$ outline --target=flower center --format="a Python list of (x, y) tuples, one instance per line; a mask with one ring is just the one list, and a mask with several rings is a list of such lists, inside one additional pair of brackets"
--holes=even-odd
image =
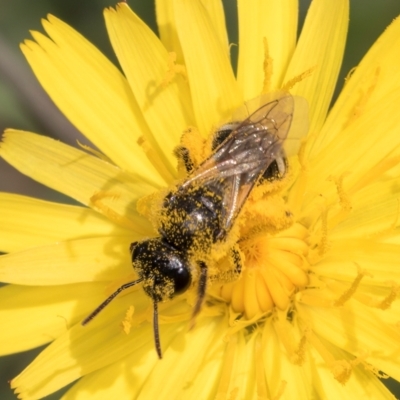
[(245, 260), (243, 264), (241, 274), (238, 280), (225, 284), (220, 287), (219, 295), (231, 305), (234, 312), (244, 313), (248, 320), (270, 311), (275, 307), (285, 311), (289, 306), (292, 296), (298, 288), (305, 286), (308, 282), (308, 276), (307, 272), (308, 266), (306, 259), (309, 247), (307, 243), (308, 231), (304, 226), (297, 222), (288, 228), (273, 234), (266, 229), (253, 234), (240, 240), (239, 245)]

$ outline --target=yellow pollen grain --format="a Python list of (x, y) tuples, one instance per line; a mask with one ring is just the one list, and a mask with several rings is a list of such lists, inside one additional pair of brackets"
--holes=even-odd
[(262, 94), (269, 93), (271, 89), (271, 83), (273, 72), (273, 59), (270, 57), (269, 50), (268, 42), (266, 37), (263, 38), (264, 54), (264, 61), (263, 65), (264, 71), (264, 79), (263, 83)]
[[(210, 155), (211, 147), (212, 135), (209, 135), (209, 141), (206, 141), (202, 136), (197, 128), (193, 126), (188, 126), (185, 130), (181, 136), (180, 141), (180, 145), (188, 149), (189, 149), (190, 155), (195, 168)], [(207, 153), (206, 148), (210, 149)]]
[(308, 77), (311, 76), (314, 71), (315, 71), (316, 67), (315, 66), (310, 68), (298, 75), (292, 78), (283, 85), (281, 89), (284, 91), (288, 91), (292, 89), (296, 84), (302, 81)]
[(371, 84), (368, 88), (365, 93), (361, 93), (358, 101), (353, 108), (346, 123), (343, 126), (343, 130), (351, 124), (362, 115), (371, 96), (377, 84), (380, 73), (380, 68), (376, 68)]
[(281, 196), (268, 196), (268, 198), (255, 199), (259, 194), (263, 196), (262, 192), (260, 193), (252, 193), (252, 199), (247, 201), (244, 208), (242, 218), (239, 215), (239, 221), (244, 221), (245, 223), (242, 233), (242, 237), (250, 237), (267, 232), (276, 232), (290, 227), (293, 223), (293, 219), (292, 214), (285, 204)]
[(121, 325), (124, 333), (127, 335), (130, 333), (132, 326), (132, 319), (134, 312), (134, 306), (131, 305), (126, 312), (124, 319), (121, 321)]
[(101, 191), (96, 193), (90, 197), (89, 202), (92, 208), (98, 211), (104, 215), (109, 219), (114, 222), (129, 229), (133, 229), (137, 232), (139, 227), (130, 220), (122, 215), (116, 212), (106, 205), (103, 201), (105, 199), (111, 199), (111, 200), (119, 198), (119, 194), (108, 192)]
[(339, 200), (339, 202), (343, 210), (347, 212), (351, 210), (352, 209), (351, 202), (349, 196), (344, 189), (343, 185), (343, 181), (347, 174), (349, 173), (343, 173), (339, 178), (335, 177), (330, 177), (330, 181), (331, 180), (335, 183)]
[(141, 198), (137, 201), (136, 205), (136, 209), (139, 214), (145, 217), (149, 220), (154, 224), (159, 216), (159, 210), (156, 211), (157, 207), (155, 205), (159, 204), (164, 197), (165, 197), (166, 193), (154, 192)]
[(147, 140), (142, 136), (140, 136), (137, 141), (138, 145), (140, 146), (147, 158), (151, 163), (166, 183), (171, 183), (174, 178), (170, 173), (167, 167), (163, 164), (158, 152), (152, 147), (148, 140)]
[(175, 76), (179, 74), (180, 75), (187, 81), (187, 73), (186, 68), (184, 65), (178, 64), (176, 63), (177, 55), (175, 52), (170, 52), (168, 55), (167, 65), (168, 67), (165, 76), (161, 84), (162, 87), (164, 88), (170, 84), (175, 77)]
[(294, 357), (292, 361), (294, 364), (299, 365), (303, 365), (305, 361), (305, 355), (307, 340), (306, 335), (304, 334), (301, 339), (297, 348), (294, 353)]
[(350, 363), (346, 360), (336, 360), (331, 367), (331, 370), (335, 379), (339, 382), (343, 384), (347, 382), (351, 375), (352, 369)]
[(330, 246), (328, 238), (328, 226), (327, 219), (328, 215), (327, 210), (324, 210), (321, 215), (321, 238), (318, 247), (318, 254), (322, 257), (329, 250)]
[(322, 343), (310, 328), (306, 333), (306, 337), (308, 342), (315, 348), (331, 371), (335, 379), (341, 383), (344, 384), (350, 377), (352, 369), (351, 368), (351, 364), (346, 360), (336, 360), (335, 358)]
[(358, 273), (350, 288), (343, 293), (333, 304), (336, 307), (343, 306), (355, 293), (361, 282), (361, 281), (366, 274), (367, 276), (367, 273), (361, 270), (361, 269), (358, 265)]
[(395, 283), (393, 283), (393, 287), (392, 287), (391, 291), (388, 296), (381, 301), (377, 306), (377, 308), (379, 308), (383, 310), (390, 308), (391, 304), (395, 301), (400, 293), (400, 286)]

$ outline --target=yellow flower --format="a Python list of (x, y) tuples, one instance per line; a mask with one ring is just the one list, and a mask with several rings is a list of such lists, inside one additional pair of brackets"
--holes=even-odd
[[(0, 155), (22, 173), (77, 200), (82, 206), (57, 204), (5, 193), (0, 194), (2, 215), (1, 250), (10, 253), (0, 258), (0, 281), (13, 284), (0, 289), (1, 354), (14, 353), (52, 342), (11, 384), (22, 399), (39, 399), (80, 378), (62, 399), (112, 398), (169, 399), (231, 399), (392, 398), (378, 377), (388, 375), (399, 381), (398, 355), (400, 339), (399, 319), (400, 193), (400, 117), (398, 112), (400, 71), (397, 50), (400, 46), (400, 19), (393, 22), (355, 70), (327, 118), (328, 110), (343, 54), (348, 18), (348, 0), (313, 0), (297, 45), (297, 10), (295, 1), (239, 1), (239, 58), (237, 78), (231, 70), (222, 4), (216, 2), (157, 0), (157, 14), (161, 40), (123, 3), (105, 11), (107, 29), (124, 75), (78, 33), (51, 15), (42, 23), (48, 36), (33, 31), (34, 41), (26, 41), (21, 48), (38, 79), (62, 112), (97, 146), (101, 153), (69, 146), (33, 133), (9, 130), (4, 134)], [(263, 93), (283, 88), (308, 100), (310, 129), (298, 155), (289, 159), (289, 177), (255, 190), (245, 207), (235, 230), (243, 263), (241, 275), (230, 282), (212, 281), (194, 329), (188, 330), (197, 288), (159, 305), (163, 358), (160, 362), (153, 347), (152, 305), (138, 284), (132, 293), (118, 298), (85, 328), (79, 323), (121, 283), (134, 279), (128, 245), (156, 234), (146, 215), (147, 196), (162, 191), (179, 177), (172, 149), (179, 144), (183, 132), (190, 130), (188, 145), (200, 159), (203, 141), (222, 123), (229, 121), (237, 107)]]

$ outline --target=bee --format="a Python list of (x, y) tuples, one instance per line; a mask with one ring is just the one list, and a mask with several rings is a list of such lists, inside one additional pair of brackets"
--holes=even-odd
[[(158, 237), (132, 243), (130, 247), (133, 268), (138, 275), (138, 279), (124, 284), (113, 293), (88, 316), (83, 320), (82, 325), (86, 325), (121, 292), (141, 282), (144, 291), (153, 301), (153, 327), (155, 347), (159, 358), (162, 359), (158, 319), (158, 304), (184, 292), (190, 287), (194, 276), (197, 278), (197, 297), (192, 313), (192, 322), (201, 309), (206, 293), (208, 278), (207, 256), (210, 252), (211, 247), (224, 242), (252, 190), (261, 179), (271, 181), (283, 178), (287, 169), (287, 160), (283, 145), (291, 127), (294, 113), (294, 99), (289, 93), (279, 92), (270, 98), (243, 121), (225, 124), (216, 131), (211, 146), (211, 155), (195, 168), (188, 149), (180, 146), (176, 152), (181, 159), (189, 176), (164, 197), (159, 212)], [(236, 264), (236, 271), (240, 273), (240, 256), (234, 253), (233, 258)]]

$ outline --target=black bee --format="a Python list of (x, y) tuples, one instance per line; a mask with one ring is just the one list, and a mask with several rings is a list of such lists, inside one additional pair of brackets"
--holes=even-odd
[[(158, 356), (162, 359), (158, 322), (158, 303), (171, 298), (186, 291), (192, 283), (192, 278), (196, 275), (197, 285), (197, 300), (192, 313), (193, 319), (200, 310), (205, 297), (208, 277), (206, 260), (212, 246), (223, 242), (226, 238), (251, 191), (260, 179), (272, 180), (281, 178), (285, 174), (287, 165), (283, 144), (287, 136), (292, 123), (294, 110), (294, 100), (291, 94), (280, 92), (270, 99), (242, 122), (235, 122), (224, 125), (215, 133), (212, 145), (212, 154), (195, 169), (187, 148), (179, 147), (177, 153), (182, 160), (189, 174), (187, 179), (165, 196), (159, 211), (158, 237), (134, 243), (130, 245), (133, 267), (139, 278), (123, 285), (112, 294), (81, 323), (85, 325), (89, 322), (122, 291), (142, 282), (144, 292), (152, 299), (154, 307), (153, 321), (155, 345)], [(233, 254), (237, 270), (240, 271), (240, 256)]]

